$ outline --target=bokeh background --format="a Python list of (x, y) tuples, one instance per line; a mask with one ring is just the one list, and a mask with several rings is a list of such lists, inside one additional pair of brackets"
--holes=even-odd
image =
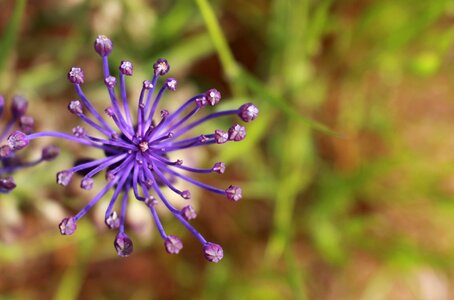
[[(99, 34), (108, 35), (114, 42), (111, 66), (126, 58), (135, 64), (135, 74), (128, 87), (133, 97), (138, 94), (142, 80), (151, 77), (152, 64), (159, 56), (169, 59), (172, 77), (179, 79), (179, 90), (165, 99), (169, 106), (176, 105), (200, 91), (214, 86), (223, 93), (223, 107), (237, 107), (241, 102), (252, 101), (260, 108), (260, 118), (247, 125), (248, 135), (245, 141), (180, 154), (202, 168), (220, 160), (228, 164), (226, 175), (199, 178), (221, 187), (234, 183), (242, 186), (244, 198), (237, 204), (201, 191), (192, 197), (200, 216), (193, 222), (208, 239), (224, 246), (225, 257), (218, 265), (205, 262), (198, 242), (175, 221), (164, 214), (165, 227), (181, 236), (186, 246), (179, 255), (167, 255), (143, 207), (130, 206), (128, 230), (136, 246), (132, 257), (118, 258), (112, 244), (115, 233), (103, 229), (101, 208), (93, 211), (79, 223), (78, 231), (72, 237), (60, 236), (57, 226), (61, 218), (81, 208), (93, 196), (73, 185), (66, 189), (54, 184), (56, 171), (67, 168), (86, 149), (56, 141), (63, 149), (58, 160), (14, 175), (18, 186), (14, 192), (0, 197), (0, 299), (429, 299), (454, 299), (454, 118), (454, 2), (446, 0), (428, 1), (400, 0), (266, 0), (168, 1), (0, 0), (0, 92), (9, 99), (17, 93), (30, 99), (30, 113), (35, 116), (40, 130), (58, 129), (69, 132), (79, 121), (67, 112), (66, 105), (76, 95), (66, 78), (66, 71), (75, 64), (86, 69), (85, 91), (101, 108), (107, 106), (107, 94), (103, 89), (100, 59), (93, 50), (93, 39)], [(39, 156), (39, 145), (46, 140), (25, 154), (30, 157)], [(228, 126), (232, 120), (221, 120), (217, 125)]]

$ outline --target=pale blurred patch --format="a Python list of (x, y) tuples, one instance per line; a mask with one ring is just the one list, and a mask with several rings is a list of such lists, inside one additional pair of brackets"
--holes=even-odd
[(419, 294), (421, 300), (445, 300), (452, 299), (452, 294), (450, 294), (450, 285), (449, 281), (445, 275), (439, 271), (436, 270), (429, 267), (423, 268), (416, 273), (417, 286), (419, 286)]
[(15, 242), (18, 238), (18, 232), (23, 225), (23, 218), (18, 208), (18, 203), (10, 193), (9, 195), (2, 195), (0, 203), (0, 242), (7, 244)]
[(98, 10), (95, 10), (93, 15), (91, 19), (93, 31), (100, 34), (109, 35), (118, 30), (120, 25), (122, 24), (122, 18), (124, 17), (122, 1), (118, 0), (107, 0), (101, 2), (101, 4), (98, 8)]

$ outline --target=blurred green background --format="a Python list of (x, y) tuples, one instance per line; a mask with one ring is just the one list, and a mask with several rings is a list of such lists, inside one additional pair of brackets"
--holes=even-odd
[[(81, 208), (91, 195), (80, 191), (76, 185), (65, 189), (54, 184), (55, 172), (70, 166), (75, 156), (87, 149), (60, 143), (64, 153), (55, 161), (14, 175), (19, 187), (11, 194), (0, 197), (0, 299), (429, 299), (454, 299), (454, 165), (451, 155), (454, 151), (454, 48), (454, 1), (374, 0), (294, 0), (166, 1), (0, 0), (0, 92), (9, 98), (18, 93), (30, 98), (30, 111), (43, 131), (57, 128), (67, 132), (79, 122), (66, 111), (66, 105), (75, 94), (66, 78), (66, 71), (75, 64), (86, 69), (85, 91), (102, 106), (107, 106), (107, 93), (103, 90), (100, 59), (93, 50), (93, 38), (102, 33), (113, 39), (112, 67), (124, 58), (134, 62), (135, 74), (128, 89), (136, 96), (142, 80), (150, 77), (152, 64), (158, 56), (167, 58), (171, 65), (169, 76), (179, 79), (179, 91), (165, 100), (175, 106), (200, 91), (214, 86), (223, 93), (223, 108), (236, 107), (245, 101), (252, 101), (260, 108), (260, 118), (247, 125), (248, 136), (244, 142), (190, 152), (198, 166), (209, 166), (220, 159), (228, 164), (226, 175), (200, 178), (220, 187), (234, 183), (242, 186), (244, 198), (235, 204), (203, 192), (193, 197), (200, 213), (194, 224), (208, 239), (224, 246), (225, 258), (218, 265), (205, 262), (198, 242), (169, 216), (163, 218), (166, 227), (182, 236), (186, 248), (177, 256), (167, 255), (143, 208), (131, 207), (128, 230), (135, 244), (135, 252), (127, 259), (117, 257), (112, 245), (114, 234), (103, 229), (101, 210), (89, 213), (80, 223), (75, 236), (61, 237), (56, 227), (62, 217)], [(221, 120), (219, 124), (230, 124), (231, 120)]]

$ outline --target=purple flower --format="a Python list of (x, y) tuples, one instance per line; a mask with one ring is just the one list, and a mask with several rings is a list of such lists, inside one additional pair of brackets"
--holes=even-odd
[(211, 262), (218, 263), (223, 257), (223, 250), (221, 246), (220, 245), (208, 242), (203, 246), (203, 250), (205, 258), (209, 261)]
[(117, 235), (114, 241), (114, 246), (117, 251), (117, 254), (122, 257), (126, 257), (130, 255), (133, 251), (133, 244), (129, 237), (128, 237), (126, 233), (120, 231)]
[[(54, 145), (49, 145), (42, 149), (41, 157), (35, 160), (26, 162), (16, 155), (16, 151), (25, 148), (29, 143), (27, 135), (33, 132), (34, 128), (34, 121), (33, 117), (26, 115), (28, 106), (28, 102), (23, 96), (13, 96), (10, 111), (10, 116), (5, 126), (1, 132), (0, 130), (0, 141), (8, 143), (0, 147), (0, 159), (1, 163), (0, 170), (0, 193), (7, 193), (13, 190), (16, 186), (13, 177), (9, 176), (3, 177), (5, 175), (9, 175), (19, 169), (36, 165), (43, 161), (49, 161), (54, 159), (59, 153), (59, 148)], [(3, 96), (0, 96), (0, 117), (2, 117), (5, 109), (5, 101)], [(15, 128), (21, 131), (14, 130)]]
[(175, 236), (169, 235), (165, 238), (164, 243), (164, 244), (166, 251), (170, 254), (178, 254), (181, 249), (183, 248), (183, 244), (179, 238)]
[(222, 189), (205, 184), (185, 174), (187, 172), (197, 174), (224, 173), (225, 164), (217, 161), (212, 168), (204, 169), (195, 168), (187, 165), (180, 159), (171, 161), (168, 154), (181, 150), (242, 140), (246, 135), (246, 129), (238, 124), (224, 130), (216, 129), (211, 133), (199, 134), (191, 134), (192, 130), (208, 121), (218, 117), (236, 115), (246, 123), (257, 117), (258, 109), (250, 102), (237, 109), (213, 112), (199, 118), (194, 121), (189, 121), (209, 104), (214, 107), (221, 99), (221, 93), (214, 88), (197, 95), (185, 101), (176, 111), (170, 112), (164, 109), (159, 110), (162, 97), (166, 91), (171, 92), (177, 88), (177, 81), (173, 78), (166, 78), (159, 89), (158, 79), (169, 72), (170, 67), (166, 59), (158, 59), (154, 65), (152, 79), (144, 81), (138, 101), (133, 107), (128, 100), (126, 89), (126, 76), (133, 75), (133, 64), (128, 61), (121, 61), (119, 68), (119, 79), (112, 76), (110, 72), (108, 57), (112, 50), (112, 42), (104, 36), (99, 36), (95, 43), (95, 50), (103, 58), (104, 82), (111, 102), (102, 114), (98, 112), (82, 91), (81, 85), (84, 81), (83, 69), (72, 67), (68, 74), (68, 79), (74, 86), (79, 99), (71, 101), (68, 106), (69, 111), (84, 121), (88, 126), (97, 131), (97, 135), (91, 135), (81, 126), (74, 127), (72, 135), (59, 132), (41, 132), (18, 137), (27, 142), (32, 139), (49, 136), (63, 139), (100, 149), (105, 157), (91, 160), (81, 159), (72, 167), (57, 173), (57, 182), (64, 186), (68, 185), (74, 174), (83, 174), (80, 184), (82, 189), (93, 189), (93, 176), (102, 171), (106, 172), (106, 183), (88, 204), (75, 215), (64, 219), (60, 225), (61, 234), (70, 235), (76, 230), (76, 223), (102, 198), (112, 189), (113, 193), (105, 214), (105, 222), (108, 228), (118, 230), (114, 245), (119, 256), (129, 256), (133, 250), (132, 240), (125, 234), (125, 219), (129, 192), (132, 190), (136, 200), (142, 201), (150, 211), (168, 253), (177, 254), (183, 247), (183, 243), (178, 237), (166, 234), (156, 210), (156, 205), (163, 205), (201, 242), (204, 255), (209, 261), (218, 262), (223, 256), (222, 248), (206, 240), (189, 222), (197, 216), (192, 206), (187, 205), (180, 209), (173, 206), (161, 190), (168, 188), (180, 197), (190, 201), (191, 195), (190, 190), (180, 190), (175, 184), (177, 179), (222, 196), (230, 200), (237, 201), (241, 198), (241, 188), (233, 186)]
[(190, 220), (195, 219), (197, 216), (196, 212), (192, 206), (188, 205), (188, 206), (183, 207), (181, 211), (184, 218), (189, 221)]
[(59, 227), (60, 231), (62, 235), (72, 235), (75, 231), (77, 227), (77, 225), (75, 219), (72, 217), (66, 217), (60, 222)]

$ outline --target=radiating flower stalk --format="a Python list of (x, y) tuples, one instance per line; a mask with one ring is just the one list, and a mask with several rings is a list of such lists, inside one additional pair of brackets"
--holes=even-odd
[[(219, 129), (207, 134), (190, 134), (192, 130), (206, 122), (219, 117), (235, 115), (245, 122), (253, 121), (258, 116), (258, 108), (251, 103), (242, 104), (241, 108), (210, 113), (193, 121), (189, 121), (206, 107), (218, 104), (222, 95), (215, 88), (194, 96), (183, 103), (176, 111), (158, 110), (162, 97), (166, 91), (176, 91), (177, 81), (173, 78), (167, 78), (159, 89), (158, 79), (168, 73), (170, 68), (166, 59), (158, 59), (154, 65), (152, 79), (144, 81), (137, 104), (131, 107), (127, 97), (126, 84), (126, 77), (133, 75), (133, 64), (129, 61), (121, 61), (119, 68), (119, 80), (111, 75), (108, 58), (112, 50), (112, 41), (101, 34), (95, 41), (95, 50), (102, 57), (104, 80), (110, 99), (110, 106), (104, 110), (104, 116), (95, 109), (82, 90), (81, 86), (84, 82), (84, 71), (77, 67), (70, 68), (68, 79), (74, 86), (78, 99), (70, 102), (68, 106), (69, 111), (84, 121), (86, 125), (98, 132), (97, 136), (91, 135), (81, 125), (73, 128), (72, 135), (59, 132), (43, 132), (27, 134), (18, 131), (8, 138), (9, 145), (15, 150), (23, 148), (33, 139), (45, 137), (55, 137), (100, 149), (105, 154), (104, 158), (79, 162), (72, 167), (57, 174), (57, 183), (66, 187), (75, 173), (84, 174), (79, 186), (86, 190), (92, 189), (94, 183), (93, 176), (105, 170), (106, 184), (83, 209), (73, 216), (64, 218), (59, 227), (61, 234), (70, 235), (75, 232), (78, 221), (112, 188), (113, 193), (105, 213), (105, 223), (107, 227), (118, 231), (114, 241), (114, 245), (119, 256), (129, 256), (133, 250), (133, 244), (125, 231), (125, 223), (129, 192), (132, 191), (136, 199), (144, 203), (150, 211), (168, 253), (177, 255), (183, 247), (182, 241), (174, 235), (168, 235), (162, 225), (156, 210), (156, 205), (163, 205), (201, 242), (205, 258), (212, 262), (219, 262), (223, 256), (222, 246), (208, 241), (188, 222), (196, 217), (196, 212), (190, 204), (180, 209), (174, 207), (161, 190), (168, 188), (183, 199), (190, 200), (191, 194), (189, 190), (180, 190), (175, 184), (176, 178), (213, 193), (223, 196), (232, 201), (238, 201), (242, 197), (241, 188), (233, 185), (222, 189), (205, 184), (185, 174), (190, 173), (197, 174), (224, 173), (225, 164), (217, 161), (212, 168), (202, 169), (189, 166), (179, 159), (171, 161), (168, 154), (175, 151), (215, 144), (223, 144), (230, 141), (238, 142), (246, 138), (246, 130), (242, 125), (236, 124), (226, 130)], [(111, 118), (113, 122), (106, 122), (106, 117)], [(119, 213), (114, 209), (119, 206)]]
[[(0, 141), (4, 141), (9, 134), (8, 143), (0, 147), (0, 158), (1, 162), (0, 171), (0, 193), (9, 193), (16, 187), (16, 183), (11, 175), (17, 170), (34, 166), (44, 161), (49, 161), (55, 159), (59, 153), (59, 148), (54, 145), (48, 145), (42, 149), (40, 158), (30, 161), (25, 161), (20, 157), (16, 155), (16, 151), (20, 148), (25, 147), (28, 142), (24, 139), (25, 135), (33, 132), (34, 128), (34, 121), (33, 117), (26, 115), (28, 106), (28, 102), (23, 96), (13, 96), (10, 108), (10, 115), (4, 127), (0, 132)], [(4, 97), (0, 95), (0, 118), (6, 114), (5, 107), (5, 101)], [(12, 131), (18, 127), (21, 131)]]

